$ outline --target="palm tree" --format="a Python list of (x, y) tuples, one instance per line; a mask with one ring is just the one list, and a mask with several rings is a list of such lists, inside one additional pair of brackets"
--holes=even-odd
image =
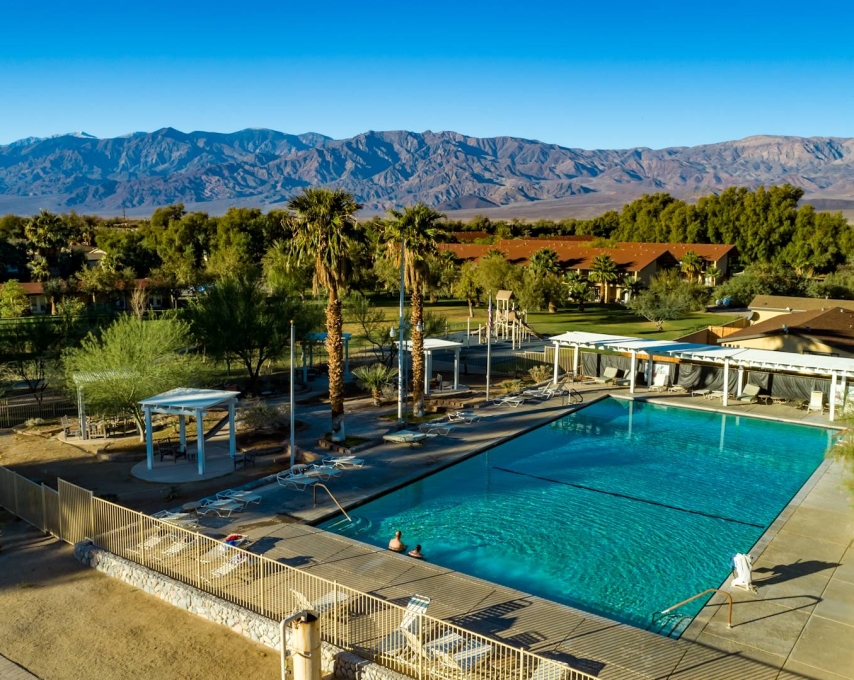
[(687, 251), (680, 261), (680, 268), (688, 280), (692, 280), (696, 277), (702, 283), (702, 272), (705, 266), (706, 260), (694, 251)]
[(721, 277), (722, 273), (720, 269), (714, 265), (710, 265), (705, 271), (704, 275), (707, 281), (711, 281), (710, 285), (714, 287), (717, 283), (717, 280)]
[(374, 363), (373, 365), (361, 366), (352, 371), (363, 387), (371, 391), (375, 407), (382, 405), (382, 389), (393, 380), (397, 375), (399, 371), (395, 368), (391, 368), (381, 363)]
[(529, 262), (531, 271), (540, 277), (544, 277), (550, 274), (560, 274), (559, 256), (555, 250), (548, 248), (543, 248), (536, 251), (531, 257)]
[(405, 284), (411, 295), (411, 335), (412, 379), (414, 412), (417, 417), (424, 416), (424, 358), (423, 354), (424, 340), (423, 288), (429, 273), (429, 261), (439, 253), (436, 238), (440, 231), (437, 222), (445, 216), (425, 204), (418, 203), (401, 211), (392, 210), (390, 219), (385, 223), (383, 235), (386, 241), (389, 254), (400, 264), (401, 243), (405, 243)]
[(607, 304), (609, 300), (609, 290), (612, 283), (618, 279), (619, 275), (617, 265), (609, 254), (600, 254), (594, 258), (588, 278), (589, 280), (601, 285), (603, 292), (603, 296), (602, 300), (603, 304)]
[(287, 207), (293, 212), (286, 217), (284, 226), (291, 231), (290, 252), (298, 264), (314, 263), (313, 289), (316, 294), (320, 288), (325, 288), (328, 294), (326, 313), (326, 347), (329, 358), (329, 391), (332, 424), (331, 439), (337, 442), (344, 441), (344, 366), (342, 330), (343, 320), (339, 291), (345, 287), (351, 275), (354, 261), (364, 243), (364, 234), (353, 216), (362, 207), (350, 193), (339, 189), (307, 188), (303, 193), (290, 199)]
[(623, 283), (623, 289), (629, 292), (629, 300), (637, 295), (647, 287), (644, 282), (638, 279), (632, 279)]

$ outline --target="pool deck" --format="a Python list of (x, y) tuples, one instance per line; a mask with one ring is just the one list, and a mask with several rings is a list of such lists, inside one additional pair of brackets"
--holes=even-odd
[[(204, 518), (205, 532), (215, 536), (238, 531), (257, 538), (267, 537), (265, 556), (384, 598), (402, 600), (417, 592), (432, 597), (430, 614), (514, 645), (561, 660), (602, 679), (669, 678), (689, 679), (770, 678), (854, 678), (854, 511), (841, 482), (841, 466), (825, 462), (754, 548), (757, 595), (734, 590), (734, 628), (726, 629), (726, 610), (714, 601), (701, 612), (680, 640), (669, 639), (504, 587), (294, 522), (316, 522), (336, 512), (333, 504), (321, 489), (314, 507), (311, 491), (297, 492), (272, 484), (257, 489), (263, 502), (229, 519)], [(556, 399), (542, 404), (527, 404), (517, 408), (489, 406), (477, 411), (485, 416), (477, 423), (457, 426), (449, 436), (429, 439), (422, 448), (384, 444), (364, 451), (365, 468), (349, 470), (326, 484), (347, 509), (563, 415), (569, 410)], [(632, 398), (826, 426), (828, 418), (785, 406), (741, 405), (724, 409), (716, 402), (675, 394), (649, 393), (640, 389)], [(390, 429), (391, 422), (379, 420), (375, 409), (357, 408), (347, 414), (348, 435), (377, 436)], [(314, 430), (327, 425), (328, 406), (300, 412), (300, 418), (319, 423), (297, 443), (310, 450)], [(582, 385), (586, 403), (612, 391), (600, 385)], [(613, 390), (614, 396), (629, 397), (627, 390)]]

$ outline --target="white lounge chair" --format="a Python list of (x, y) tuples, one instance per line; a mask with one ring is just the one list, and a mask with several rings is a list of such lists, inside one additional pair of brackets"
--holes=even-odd
[(294, 596), (297, 602), (296, 611), (303, 610), (309, 610), (321, 615), (333, 610), (348, 599), (348, 594), (340, 591), (331, 591), (316, 600), (312, 602), (298, 590), (291, 589), (291, 592)]
[(744, 387), (744, 388), (741, 394), (737, 398), (738, 401), (744, 403), (752, 403), (756, 402), (760, 389), (759, 385), (749, 384)]
[(243, 552), (238, 552), (210, 572), (210, 578), (202, 580), (211, 581), (225, 577), (245, 567), (249, 566), (252, 562), (251, 557), (247, 554)]
[(748, 591), (755, 592), (755, 589), (752, 583), (752, 574), (753, 558), (748, 554), (736, 553), (733, 558), (733, 564), (735, 575), (731, 583), (732, 587), (737, 587)]
[(410, 447), (423, 444), (423, 441), (430, 436), (428, 433), (405, 430), (401, 430), (401, 431), (384, 435), (383, 440), (387, 442), (401, 444), (408, 444)]
[(310, 475), (304, 472), (299, 472), (294, 474), (293, 469), (297, 467), (307, 467), (305, 466), (295, 466), (290, 470), (281, 472), (277, 474), (277, 482), (282, 486), (286, 488), (292, 487), (296, 490), (304, 490), (309, 486), (313, 485), (320, 481), (319, 477), (315, 475)]
[(162, 544), (170, 537), (170, 533), (159, 531), (156, 532), (146, 538), (134, 548), (129, 548), (129, 552), (139, 554), (157, 549)]
[(813, 411), (817, 411), (821, 414), (823, 414), (825, 406), (824, 405), (824, 396), (822, 391), (812, 391), (810, 401), (807, 407), (807, 413)]
[(654, 376), (652, 386), (650, 384), (649, 391), (663, 392), (668, 389), (669, 383), (669, 375), (665, 373), (660, 373)]
[(216, 497), (221, 500), (226, 499), (231, 499), (246, 505), (251, 503), (256, 504), (260, 504), (262, 497), (258, 494), (253, 493), (249, 491), (231, 490), (225, 490), (216, 494)]
[(508, 395), (503, 397), (499, 398), (493, 400), (493, 404), (498, 405), (504, 405), (509, 406), (513, 408), (517, 408), (524, 403), (526, 399), (522, 396), (514, 395)]
[(420, 432), (428, 434), (436, 434), (446, 436), (454, 429), (454, 425), (447, 422), (428, 421), (419, 425)]
[(230, 517), (234, 512), (241, 511), (245, 506), (243, 503), (232, 499), (203, 499), (196, 511), (199, 516), (216, 515), (220, 517)]
[(421, 615), (425, 614), (431, 601), (429, 597), (414, 594), (409, 601), (406, 612), (398, 628), (387, 635), (374, 649), (375, 653), (387, 656), (395, 656), (407, 649), (408, 643), (404, 631), (418, 637), (421, 619)]
[(303, 474), (312, 477), (316, 477), (323, 481), (327, 481), (333, 477), (341, 476), (341, 469), (335, 466), (324, 464), (320, 465), (312, 464), (307, 468)]
[(330, 456), (322, 459), (322, 463), (325, 465), (330, 465), (335, 467), (344, 469), (349, 468), (362, 468), (365, 462), (364, 459), (352, 455), (348, 456)]
[(529, 680), (566, 680), (569, 676), (570, 668), (566, 665), (561, 663), (548, 660), (542, 660), (532, 674)]
[(197, 539), (197, 536), (189, 534), (188, 535), (176, 536), (171, 544), (162, 550), (160, 554), (154, 557), (159, 561), (179, 555), (194, 545)]
[(200, 563), (209, 563), (218, 562), (231, 553), (234, 547), (245, 546), (250, 540), (247, 536), (240, 534), (233, 534), (225, 539), (225, 542), (218, 544), (199, 558)]
[(448, 415), (449, 422), (460, 422), (470, 424), (479, 420), (482, 417), (473, 411), (461, 410), (450, 412)]
[(438, 662), (437, 666), (431, 669), (431, 675), (452, 680), (462, 677), (470, 677), (470, 673), (478, 666), (486, 661), (491, 654), (494, 646), (478, 639), (471, 639), (461, 647), (452, 652), (448, 653), (437, 651), (435, 653)]
[(620, 375), (620, 371), (617, 367), (609, 366), (603, 370), (602, 376), (598, 377), (594, 377), (593, 380), (596, 383), (604, 384), (609, 383), (617, 379)]

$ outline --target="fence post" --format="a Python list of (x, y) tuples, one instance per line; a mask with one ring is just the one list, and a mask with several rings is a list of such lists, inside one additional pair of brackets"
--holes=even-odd
[(64, 541), (63, 534), (63, 527), (62, 496), (61, 492), (62, 488), (61, 479), (57, 477), (57, 495), (58, 517), (58, 529), (59, 535), (58, 537), (60, 541)]
[(198, 530), (197, 533), (197, 537), (195, 541), (195, 562), (196, 580), (194, 586), (201, 589), (201, 578), (200, 574), (201, 568), (200, 564), (201, 552), (201, 542)]
[(47, 513), (45, 495), (44, 484), (43, 482), (40, 488), (41, 494), (42, 520), (42, 530), (47, 534)]
[(18, 494), (17, 473), (13, 473), (12, 482), (13, 492), (13, 496), (14, 514), (19, 517), (20, 517), (18, 502)]

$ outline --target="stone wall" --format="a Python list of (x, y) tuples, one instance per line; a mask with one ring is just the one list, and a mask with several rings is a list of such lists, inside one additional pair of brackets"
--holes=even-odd
[[(233, 631), (279, 652), (281, 648), (279, 623), (243, 608), (215, 597), (205, 592), (100, 549), (88, 542), (75, 544), (74, 555), (82, 563), (209, 621), (229, 627)], [(321, 650), (323, 674), (331, 674), (343, 680), (407, 680), (404, 676), (323, 641)], [(286, 627), (287, 641), (291, 644), (293, 631)]]

